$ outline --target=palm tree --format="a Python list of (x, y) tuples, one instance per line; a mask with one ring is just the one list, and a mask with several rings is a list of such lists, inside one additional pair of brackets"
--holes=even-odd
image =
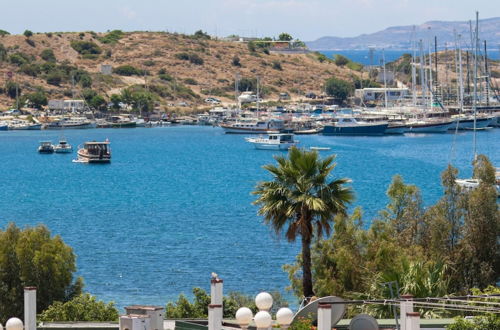
[(294, 147), (289, 152), (289, 158), (282, 156), (275, 156), (278, 166), (270, 164), (263, 167), (273, 175), (273, 181), (259, 182), (253, 194), (260, 196), (253, 203), (260, 206), (258, 214), (264, 216), (264, 221), (274, 229), (278, 236), (283, 232), (289, 242), (295, 241), (297, 237), (301, 236), (302, 249), (303, 293), (306, 298), (314, 295), (312, 281), (310, 245), (314, 236), (320, 237), (324, 234), (329, 235), (334, 216), (338, 214), (345, 214), (347, 206), (354, 198), (351, 188), (344, 186), (350, 181), (345, 178), (329, 181), (331, 172), (335, 168), (334, 155), (320, 159), (317, 152), (298, 149)]

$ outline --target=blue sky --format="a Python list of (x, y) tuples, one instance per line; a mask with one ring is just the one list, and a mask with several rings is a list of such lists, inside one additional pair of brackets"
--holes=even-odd
[(306, 0), (86, 0), (82, 1), (66, 0), (0, 0), (0, 28), (13, 33), (22, 33), (26, 28), (36, 32), (59, 31), (103, 31), (117, 29), (128, 31), (140, 30), (159, 31), (174, 31), (188, 33), (201, 29), (214, 35), (225, 36), (232, 34), (248, 36), (275, 36), (282, 32), (287, 32), (303, 40), (312, 40), (328, 35), (343, 37), (375, 32), (390, 26), (420, 24), (430, 20), (464, 20), (473, 19), (477, 9), (481, 18), (500, 17), (500, 7), (497, 0)]

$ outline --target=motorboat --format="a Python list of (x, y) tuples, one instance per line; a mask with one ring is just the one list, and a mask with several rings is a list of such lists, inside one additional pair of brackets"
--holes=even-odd
[(262, 136), (256, 137), (246, 138), (246, 141), (253, 144), (256, 149), (269, 150), (287, 150), (296, 145), (297, 145), (298, 141), (294, 140), (294, 134), (282, 133), (276, 134), (270, 134), (266, 137), (260, 137)]
[(474, 129), (479, 130), (487, 128), (492, 123), (495, 118), (494, 116), (477, 116), (475, 120), (474, 119), (473, 115), (468, 116), (460, 115), (457, 116), (452, 116), (452, 119), (456, 120), (456, 124), (451, 126), (449, 129), (452, 130), (456, 129), (461, 130), (472, 130)]
[(54, 146), (53, 146), (51, 141), (42, 141), (41, 140), (40, 145), (38, 148), (38, 152), (41, 153), (47, 153), (45, 154), (53, 153), (54, 151)]
[(335, 121), (330, 124), (325, 125), (322, 131), (322, 135), (364, 135), (362, 136), (371, 135), (383, 135), (388, 127), (388, 122), (367, 122), (358, 120), (351, 116), (344, 116), (342, 117), (338, 117)]
[(41, 124), (37, 123), (31, 123), (27, 121), (23, 120), (14, 120), (8, 125), (8, 129), (11, 130), (41, 130), (42, 126)]
[(243, 118), (233, 123), (221, 123), (220, 126), (224, 130), (226, 134), (266, 134), (277, 133), (284, 128), (284, 121), (279, 119), (260, 120), (256, 119), (248, 118)]
[(8, 130), (9, 126), (6, 122), (0, 122), (0, 131), (4, 131)]
[(449, 129), (453, 127), (454, 121), (446, 120), (415, 120), (413, 121), (409, 121), (406, 123), (407, 127), (406, 132), (413, 133), (446, 133)]
[(95, 122), (93, 122), (84, 117), (65, 117), (57, 121), (54, 121), (49, 123), (44, 126), (45, 129), (82, 129), (95, 128), (96, 126)]
[(60, 143), (53, 147), (55, 148), (54, 149), (55, 153), (72, 153), (73, 150), (72, 147), (66, 140), (63, 139), (58, 142)]
[(79, 162), (92, 163), (110, 163), (111, 159), (111, 150), (109, 141), (101, 142), (91, 141), (93, 142), (85, 142), (83, 146), (80, 146), (77, 153)]

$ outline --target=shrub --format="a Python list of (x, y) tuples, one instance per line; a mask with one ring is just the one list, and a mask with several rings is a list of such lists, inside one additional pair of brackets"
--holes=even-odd
[(122, 38), (123, 38), (124, 34), (121, 30), (114, 30), (108, 33), (104, 36), (98, 39), (103, 43), (108, 44), (113, 44), (117, 42)]
[(33, 47), (37, 46), (35, 45), (35, 41), (31, 39), (27, 38), (29, 39), (25, 39), (26, 43), (32, 47)]
[(22, 65), (30, 62), (30, 59), (26, 54), (18, 52), (17, 53), (11, 54), (9, 57), (9, 62), (18, 66), (20, 66)]
[(240, 59), (239, 57), (235, 55), (232, 60), (232, 64), (233, 66), (237, 66), (239, 67), (241, 66)]
[(160, 79), (166, 81), (172, 81), (175, 79), (172, 76), (166, 73), (160, 73), (159, 76)]
[(52, 49), (45, 49), (41, 52), (40, 57), (44, 60), (50, 62), (56, 62), (56, 58)]
[(197, 30), (193, 35), (194, 38), (197, 39), (202, 39), (209, 40), (211, 39), (210, 35), (209, 35), (205, 32), (201, 30)]
[(254, 52), (256, 51), (256, 47), (254, 42), (252, 41), (251, 41), (247, 43), (248, 50), (253, 53)]
[(51, 71), (53, 72), (49, 72), (46, 77), (46, 82), (51, 85), (57, 86), (61, 86), (60, 85), (63, 79), (64, 78), (62, 73), (59, 71)]
[(7, 50), (4, 45), (0, 43), (0, 61), (5, 61), (7, 58)]
[(50, 38), (54, 35), (50, 32), (46, 32), (48, 33), (45, 33), (48, 38)]
[(27, 63), (22, 65), (21, 64), (20, 71), (21, 72), (30, 76), (34, 77), (38, 76), (41, 72), (40, 66), (36, 64), (31, 64)]
[(189, 60), (189, 54), (184, 52), (180, 53), (176, 53), (174, 56), (178, 59), (183, 60)]
[(102, 301), (97, 301), (95, 297), (87, 293), (86, 294), (82, 294), (65, 303), (57, 302), (49, 306), (49, 308), (42, 312), (39, 317), (40, 321), (48, 322), (63, 321), (67, 322), (72, 321), (98, 321), (102, 322), (107, 321), (117, 321), (118, 319), (119, 313), (113, 302), (106, 304)]
[(335, 55), (335, 60), (334, 60), (336, 65), (339, 66), (343, 66), (349, 63), (351, 61), (348, 58), (342, 55), (338, 54)]
[(31, 38), (29, 37), (33, 36), (33, 32), (29, 30), (25, 30), (23, 34), (26, 38)]
[(204, 61), (199, 55), (195, 54), (190, 54), (189, 61), (194, 64), (197, 65), (203, 65), (204, 63)]
[(113, 69), (113, 73), (115, 73), (119, 75), (125, 76), (140, 75), (144, 74), (144, 71), (136, 68), (134, 66), (130, 65), (121, 65), (123, 66), (119, 66)]
[(143, 62), (143, 65), (148, 66), (154, 66), (155, 64), (156, 63), (152, 60), (147, 60)]
[(80, 57), (82, 57), (82, 59), (93, 60), (95, 60), (99, 58), (99, 55), (97, 54), (84, 54)]
[(13, 99), (16, 98), (16, 94), (21, 95), (21, 90), (20, 85), (11, 81), (7, 81), (5, 85), (5, 92), (9, 97)]
[(196, 85), (198, 84), (196, 80), (192, 78), (187, 78), (183, 81), (187, 84), (190, 85)]
[(96, 44), (90, 41), (84, 41), (72, 40), (70, 44), (72, 48), (76, 51), (81, 55), (90, 54), (101, 54), (102, 51), (100, 47)]
[(272, 67), (273, 69), (280, 70), (281, 72), (282, 68), (281, 63), (279, 61), (275, 60), (274, 62), (273, 60)]
[(10, 35), (11, 34), (7, 31), (3, 30), (0, 29), (0, 36), (2, 37), (6, 35)]

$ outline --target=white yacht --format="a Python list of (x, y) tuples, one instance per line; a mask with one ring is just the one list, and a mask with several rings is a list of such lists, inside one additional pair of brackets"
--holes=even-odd
[(224, 130), (226, 134), (230, 133), (235, 134), (264, 134), (277, 133), (284, 128), (284, 121), (279, 119), (260, 120), (251, 118), (243, 118), (233, 123), (221, 123), (220, 126)]
[(269, 150), (287, 150), (292, 147), (297, 145), (298, 141), (294, 140), (294, 134), (277, 134), (270, 134), (266, 137), (261, 137), (261, 136), (253, 138), (246, 138), (246, 141), (253, 144), (256, 149)]
[(96, 127), (96, 123), (92, 122), (86, 118), (84, 117), (65, 117), (57, 121), (55, 121), (50, 123), (45, 126), (46, 129), (83, 129), (94, 128)]
[(72, 153), (73, 150), (72, 147), (66, 140), (62, 139), (58, 142), (60, 143), (53, 147), (55, 148), (54, 149), (55, 153)]

